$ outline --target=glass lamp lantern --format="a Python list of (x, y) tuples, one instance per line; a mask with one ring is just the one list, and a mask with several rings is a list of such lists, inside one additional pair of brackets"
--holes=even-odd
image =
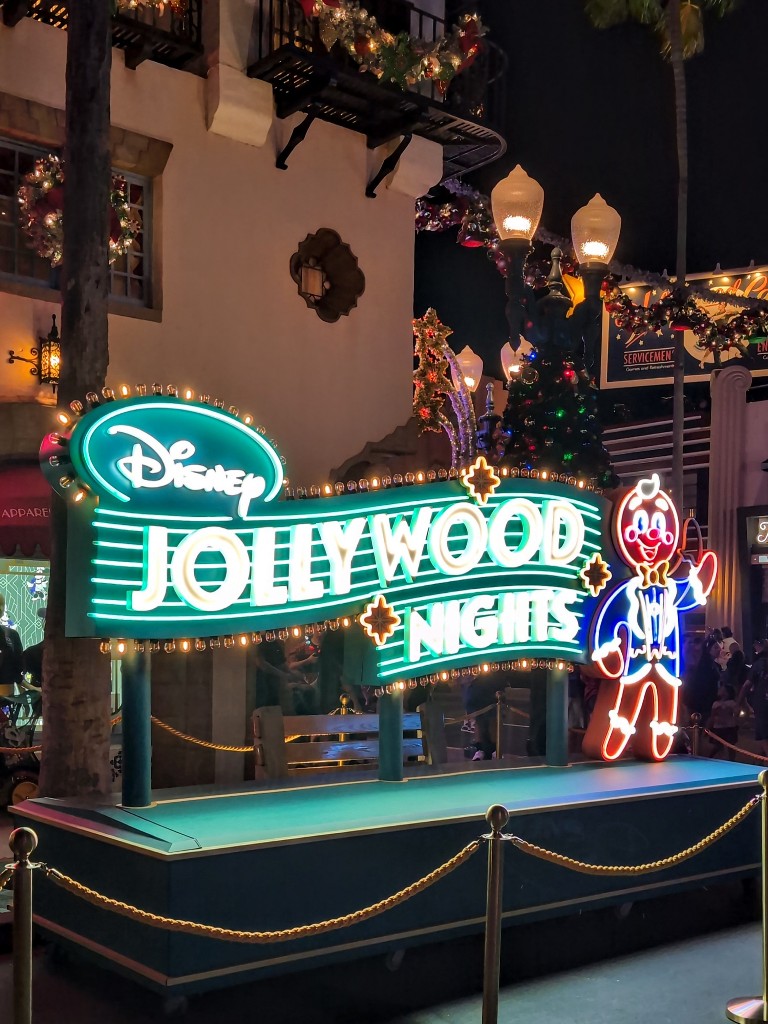
[(538, 227), (542, 212), (544, 199), (544, 192), (542, 186), (528, 175), (521, 166), (517, 165), (507, 177), (498, 182), (491, 193), (491, 201), (493, 216), (501, 240), (515, 239), (531, 241)]
[(571, 233), (576, 257), (580, 264), (609, 264), (616, 249), (621, 227), (621, 217), (615, 209), (609, 206), (602, 196), (596, 194), (589, 202), (574, 214), (571, 225)]
[(522, 360), (519, 353), (514, 351), (509, 341), (501, 347), (500, 356), (503, 370), (507, 383), (511, 382), (518, 378), (523, 368)]
[(466, 346), (455, 356), (464, 382), (469, 391), (474, 392), (479, 385), (483, 369), (483, 363), (481, 357), (474, 352), (470, 346)]
[(52, 315), (52, 327), (47, 336), (39, 339), (39, 376), (41, 383), (49, 384), (55, 393), (60, 380), (61, 360), (61, 343), (56, 323), (56, 315)]

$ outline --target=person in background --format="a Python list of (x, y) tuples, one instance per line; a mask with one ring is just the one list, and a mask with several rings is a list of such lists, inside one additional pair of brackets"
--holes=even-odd
[[(496, 691), (499, 687), (496, 673), (481, 675), (474, 675), (467, 670), (460, 679), (465, 716), (469, 716), (489, 705), (495, 704)], [(474, 760), (491, 760), (495, 751), (495, 741), (493, 737), (493, 725), (495, 721), (495, 712), (487, 711), (475, 718), (475, 742), (465, 747), (465, 756)]]
[(286, 662), (293, 679), (287, 684), (293, 696), (294, 714), (317, 714), (319, 710), (319, 699), (318, 688), (319, 668), (318, 664), (321, 653), (320, 645), (314, 638), (306, 637), (300, 645), (287, 655)]
[(689, 714), (700, 714), (702, 723), (708, 720), (713, 705), (717, 697), (720, 675), (720, 670), (715, 660), (720, 650), (720, 643), (714, 634), (706, 638), (697, 664), (684, 680), (682, 697)]
[(725, 668), (731, 656), (735, 651), (740, 649), (739, 645), (735, 639), (729, 626), (724, 626), (719, 629), (721, 649), (717, 659), (718, 664), (722, 670)]
[[(25, 685), (38, 689), (42, 688), (44, 639), (26, 648), (23, 653), (23, 673), (26, 678)], [(46, 607), (38, 608), (37, 615), (45, 623)]]
[(287, 661), (285, 649), (283, 641), (278, 639), (268, 639), (250, 649), (256, 669), (255, 686), (255, 707), (274, 706), (281, 706), (284, 714), (294, 714), (293, 701), (290, 686), (304, 681), (302, 674), (292, 670)]
[[(17, 631), (7, 625), (0, 625), (0, 697), (14, 695), (17, 687), (21, 684), (23, 667), (23, 650), (21, 640)], [(5, 617), (5, 596), (0, 593), (0, 619)]]
[[(738, 738), (739, 705), (731, 688), (723, 679), (720, 684), (716, 699), (712, 706), (711, 715), (706, 723), (706, 728), (726, 742), (736, 745)], [(729, 748), (724, 747), (715, 740), (710, 740), (709, 756), (714, 757), (721, 751), (725, 751), (728, 760), (733, 761), (735, 757), (735, 752)]]
[(749, 707), (754, 715), (755, 721), (755, 739), (758, 743), (763, 755), (768, 755), (768, 642), (762, 639), (753, 641), (753, 649), (754, 655), (747, 679), (738, 698), (739, 710)]
[(731, 695), (734, 699), (738, 699), (740, 694), (747, 679), (749, 670), (745, 662), (744, 652), (737, 646), (733, 648), (721, 678), (722, 683), (729, 689)]

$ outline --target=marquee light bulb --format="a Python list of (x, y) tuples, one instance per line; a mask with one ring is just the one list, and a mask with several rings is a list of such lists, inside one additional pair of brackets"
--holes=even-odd
[(249, 414), (246, 414), (243, 419), (245, 424), (249, 426), (253, 424), (253, 416)]
[(125, 399), (129, 397), (131, 393), (131, 390), (129, 386), (125, 384), (119, 385), (119, 390), (121, 397)]
[(123, 640), (117, 642), (116, 648), (117, 654), (121, 655), (125, 654), (126, 650), (126, 644)]
[(72, 496), (73, 502), (78, 503), (82, 502), (85, 498), (87, 493), (85, 489), (79, 488)]
[(180, 645), (182, 652), (187, 653), (190, 651), (191, 645), (190, 641), (186, 639), (182, 640)]
[(239, 637), (239, 642), (242, 647), (247, 647), (249, 642), (248, 636), (244, 634)]
[(187, 400), (192, 400), (194, 396), (194, 393), (192, 389), (188, 388), (184, 390), (184, 398)]

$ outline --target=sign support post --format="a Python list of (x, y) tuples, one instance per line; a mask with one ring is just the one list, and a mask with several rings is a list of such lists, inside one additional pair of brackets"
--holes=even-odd
[(566, 669), (548, 669), (546, 676), (546, 763), (550, 766), (568, 766), (568, 673)]
[(397, 689), (394, 693), (383, 693), (378, 700), (379, 724), (379, 781), (400, 782), (403, 778), (403, 693)]
[(123, 751), (122, 806), (134, 808), (150, 806), (152, 802), (151, 791), (151, 682), (150, 659), (147, 653), (130, 649), (124, 656), (122, 662), (123, 704)]

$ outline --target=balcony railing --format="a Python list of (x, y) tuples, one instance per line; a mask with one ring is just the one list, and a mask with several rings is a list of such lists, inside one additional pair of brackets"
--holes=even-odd
[[(504, 123), (506, 55), (486, 37), (474, 62), (453, 78), (444, 95), (435, 80), (429, 78), (404, 90), (361, 70), (357, 62), (339, 45), (324, 46), (319, 19), (306, 18), (297, 0), (260, 0), (254, 24), (249, 75), (269, 81), (273, 85), (278, 116), (284, 117), (300, 109), (368, 135), (372, 146), (409, 131), (434, 139), (451, 151), (446, 153), (446, 177), (488, 163), (503, 153), (505, 145), (496, 128)], [(394, 34), (405, 32), (433, 44), (450, 30), (444, 19), (418, 8), (406, 0), (367, 0), (365, 6), (383, 28)]]
[[(143, 60), (150, 59), (171, 67), (197, 70), (195, 64), (202, 57), (201, 12), (203, 0), (188, 0), (183, 13), (177, 13), (167, 3), (161, 12), (157, 9), (140, 5), (130, 10), (119, 10), (112, 18), (112, 41), (114, 46), (124, 50), (126, 65), (135, 69)], [(54, 27), (66, 29), (68, 14), (68, 0), (0, 0), (3, 23), (7, 26), (14, 26), (25, 16)]]

